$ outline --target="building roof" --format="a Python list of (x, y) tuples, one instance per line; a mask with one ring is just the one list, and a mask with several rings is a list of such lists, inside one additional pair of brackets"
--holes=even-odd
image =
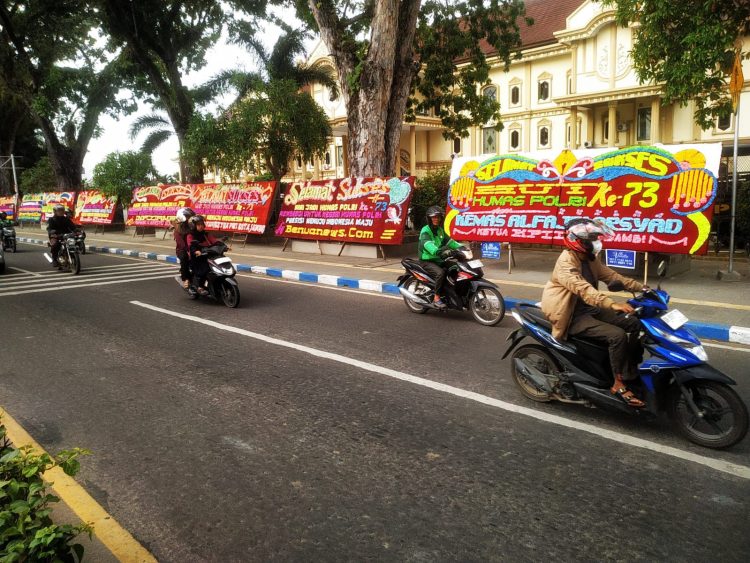
[[(525, 0), (526, 16), (534, 19), (533, 25), (529, 26), (523, 20), (519, 22), (522, 42), (522, 49), (541, 46), (558, 42), (553, 34), (566, 28), (566, 18), (585, 2), (585, 0)], [(484, 40), (482, 40), (481, 45), (484, 55), (492, 55), (497, 51)]]

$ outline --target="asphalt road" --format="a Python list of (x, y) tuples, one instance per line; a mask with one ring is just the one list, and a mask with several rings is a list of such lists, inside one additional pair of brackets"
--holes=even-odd
[[(77, 446), (91, 449), (77, 480), (160, 561), (397, 561), (574, 560), (745, 561), (750, 550), (750, 479), (719, 471), (700, 460), (707, 458), (750, 467), (750, 438), (726, 453), (701, 449), (673, 435), (667, 423), (559, 404), (535, 405), (521, 397), (510, 378), (508, 362), (500, 359), (514, 322), (509, 315), (497, 328), (481, 327), (465, 313), (411, 315), (398, 298), (248, 276), (238, 277), (243, 298), (239, 309), (188, 300), (172, 277), (175, 266), (114, 256), (86, 254), (79, 277), (52, 271), (36, 246), (20, 245), (0, 283), (4, 341), (0, 371), (0, 402), (48, 452)], [(709, 347), (711, 362), (739, 380), (738, 393), (750, 404), (749, 352)], [(634, 445), (632, 437), (678, 450), (662, 452)], [(586, 424), (614, 433), (612, 440), (584, 430)], [(512, 410), (512, 404), (533, 409), (541, 418)], [(566, 418), (574, 427), (555, 424), (554, 416)]]

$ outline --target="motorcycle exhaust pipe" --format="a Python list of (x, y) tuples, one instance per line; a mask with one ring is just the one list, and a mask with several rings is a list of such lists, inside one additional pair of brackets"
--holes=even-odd
[(53, 263), (53, 259), (51, 255), (50, 254), (45, 252), (43, 255), (47, 259), (50, 264)]
[(544, 392), (551, 393), (552, 389), (546, 376), (541, 372), (535, 368), (526, 364), (520, 358), (514, 358), (514, 361), (516, 369), (522, 376), (539, 390)]
[(412, 301), (418, 304), (426, 306), (432, 305), (429, 301), (420, 296), (418, 296), (402, 287), (399, 287), (399, 291), (403, 296)]

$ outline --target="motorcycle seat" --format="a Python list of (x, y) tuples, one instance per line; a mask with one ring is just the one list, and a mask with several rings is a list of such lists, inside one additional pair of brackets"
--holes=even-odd
[(551, 331), (552, 329), (552, 325), (541, 310), (540, 308), (530, 304), (523, 304), (519, 306), (519, 310), (522, 316), (531, 322), (546, 329), (546, 330)]
[(407, 258), (403, 258), (401, 262), (405, 269), (415, 271), (432, 282), (434, 282), (434, 279), (431, 273), (425, 270), (419, 260)]

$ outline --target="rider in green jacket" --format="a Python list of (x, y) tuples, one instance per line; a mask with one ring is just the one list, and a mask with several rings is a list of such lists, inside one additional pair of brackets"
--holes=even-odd
[(435, 280), (434, 304), (439, 308), (446, 308), (445, 304), (440, 297), (440, 291), (445, 280), (446, 272), (443, 266), (445, 257), (453, 250), (461, 248), (460, 244), (449, 237), (443, 229), (444, 214), (442, 209), (436, 205), (427, 209), (427, 223), (420, 232), (418, 249), (421, 265)]

